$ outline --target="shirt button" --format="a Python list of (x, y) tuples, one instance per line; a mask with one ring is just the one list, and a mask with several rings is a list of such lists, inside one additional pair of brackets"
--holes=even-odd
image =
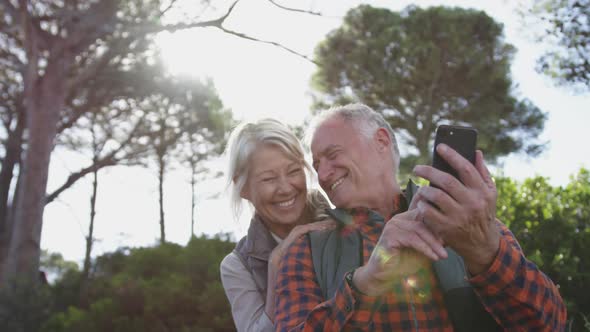
[(346, 312), (350, 312), (351, 310), (351, 308), (349, 304), (346, 304), (345, 306), (345, 310)]

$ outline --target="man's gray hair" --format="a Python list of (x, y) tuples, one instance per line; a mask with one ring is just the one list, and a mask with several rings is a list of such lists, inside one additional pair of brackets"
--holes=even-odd
[(306, 132), (306, 142), (309, 147), (313, 135), (318, 127), (327, 120), (337, 117), (349, 123), (359, 130), (359, 131), (366, 139), (371, 139), (379, 128), (384, 128), (389, 135), (392, 143), (391, 148), (394, 170), (395, 174), (399, 168), (400, 157), (399, 150), (395, 134), (391, 126), (380, 113), (375, 111), (368, 106), (360, 103), (346, 104), (348, 105), (334, 107), (320, 112), (313, 118)]

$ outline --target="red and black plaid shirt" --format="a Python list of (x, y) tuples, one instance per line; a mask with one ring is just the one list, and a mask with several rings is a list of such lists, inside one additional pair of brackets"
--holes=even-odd
[[(343, 280), (334, 296), (329, 299), (323, 298), (322, 291), (316, 280), (308, 236), (301, 236), (287, 251), (277, 280), (276, 331), (454, 331), (443, 301), (443, 295), (430, 263), (425, 265), (415, 274), (392, 284), (392, 292), (378, 297), (367, 296), (354, 290)], [(469, 280), (486, 308), (506, 331), (565, 331), (566, 312), (561, 298), (554, 284), (531, 262), (525, 258), (515, 238), (505, 225), (501, 224), (500, 249), (489, 270)], [(384, 222), (369, 220), (367, 209), (356, 209), (351, 211), (353, 222), (346, 227), (354, 227), (362, 235), (364, 262), (368, 261), (384, 227)]]

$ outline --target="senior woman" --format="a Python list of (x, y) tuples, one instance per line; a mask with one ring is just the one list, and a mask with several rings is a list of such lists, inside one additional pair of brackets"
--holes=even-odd
[(298, 139), (284, 124), (272, 119), (264, 119), (256, 122), (241, 123), (232, 133), (228, 145), (229, 164), (228, 181), (232, 194), (232, 203), (235, 215), (239, 215), (242, 198), (247, 201), (254, 207), (254, 213), (246, 236), (239, 241), (234, 250), (223, 259), (220, 266), (222, 284), (231, 305), (233, 319), (238, 331), (273, 331), (275, 283), (279, 262), (288, 246), (298, 237), (312, 230), (320, 230), (333, 227), (333, 221), (326, 216), (325, 211), (329, 206), (325, 199), (318, 191), (307, 191), (307, 172), (311, 169), (304, 159), (303, 150)]

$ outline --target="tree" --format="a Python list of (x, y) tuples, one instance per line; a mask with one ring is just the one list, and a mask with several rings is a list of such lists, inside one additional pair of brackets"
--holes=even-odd
[[(202, 159), (219, 151), (211, 147), (215, 138), (221, 137), (231, 116), (223, 107), (211, 82), (203, 83), (199, 80), (186, 77), (180, 78), (167, 74), (161, 62), (154, 58), (147, 63), (141, 62), (134, 64), (133, 75), (120, 75), (125, 84), (131, 86), (142, 86), (142, 80), (147, 72), (151, 78), (151, 83), (141, 89), (131, 89), (132, 93), (128, 92), (124, 100), (122, 96), (97, 111), (82, 115), (73, 126), (66, 129), (57, 137), (59, 145), (75, 151), (90, 155), (90, 165), (72, 173), (62, 185), (46, 196), (46, 204), (53, 201), (61, 193), (87, 174), (93, 175), (88, 232), (86, 236), (86, 250), (82, 273), (82, 289), (89, 274), (91, 254), (94, 240), (93, 234), (96, 211), (96, 203), (98, 192), (98, 172), (103, 168), (117, 166), (148, 165), (155, 154), (160, 172), (160, 210), (163, 217), (163, 174), (170, 162), (170, 151), (183, 152), (178, 147), (181, 140), (191, 135), (200, 137)], [(165, 240), (164, 221), (161, 217), (161, 239)]]
[(529, 101), (513, 97), (509, 66), (515, 48), (503, 41), (502, 27), (483, 12), (456, 8), (434, 7), (424, 9), (409, 7), (400, 13), (362, 5), (348, 12), (341, 27), (331, 32), (316, 48), (315, 60), (320, 65), (311, 82), (316, 92), (317, 107), (353, 101), (362, 102), (382, 113), (410, 149), (411, 166), (417, 162), (427, 162), (432, 153), (431, 146), (433, 134), (438, 124), (451, 123), (475, 126), (480, 134), (479, 145), (491, 160), (512, 152), (522, 151), (533, 155), (541, 151), (543, 145), (535, 140), (543, 128), (545, 115)]
[(590, 0), (534, 0), (529, 8), (523, 14), (528, 26), (533, 26), (538, 40), (544, 42), (549, 45), (549, 49), (538, 59), (537, 70), (553, 78), (561, 85), (570, 85), (590, 92)]
[[(231, 122), (231, 118), (219, 99), (211, 82), (204, 83), (186, 77), (177, 79), (162, 87), (163, 94), (168, 97), (162, 97), (151, 99), (146, 107), (150, 109), (145, 123), (146, 131), (153, 134), (147, 136), (146, 144), (150, 149), (149, 159), (154, 158), (158, 172), (158, 183), (160, 218), (160, 243), (166, 243), (164, 204), (164, 177), (169, 168), (173, 166), (175, 160), (181, 162), (194, 152), (191, 148), (201, 148), (194, 157), (203, 160), (208, 156), (219, 154), (220, 150), (215, 148), (221, 141), (226, 130)], [(197, 146), (187, 146), (187, 141), (196, 140)], [(189, 151), (182, 149), (188, 147)]]
[[(149, 98), (166, 98), (163, 88), (173, 83), (173, 78), (166, 74), (164, 66), (152, 56), (148, 58), (140, 57), (134, 60), (132, 66), (126, 63), (126, 69), (120, 68), (120, 63), (109, 68), (105, 68), (93, 78), (92, 82), (79, 89), (76, 93), (82, 96), (69, 102), (63, 115), (65, 115), (58, 125), (57, 145), (75, 151), (89, 152), (92, 156), (91, 164), (74, 172), (59, 186), (46, 195), (45, 204), (51, 203), (62, 193), (86, 175), (106, 167), (122, 164), (127, 165), (137, 165), (148, 152), (149, 148), (144, 142), (151, 133), (145, 130), (146, 117), (149, 113)], [(98, 141), (94, 147), (92, 134), (94, 130)], [(195, 88), (186, 86), (182, 89)]]
[(212, 126), (221, 130), (213, 131), (207, 129), (199, 131), (192, 131), (188, 133), (183, 140), (182, 144), (180, 160), (190, 171), (191, 199), (191, 229), (190, 238), (195, 237), (195, 225), (196, 191), (196, 186), (199, 181), (211, 176), (218, 177), (224, 174), (218, 170), (215, 174), (211, 174), (210, 169), (204, 167), (203, 163), (213, 155), (221, 154), (225, 148), (226, 140), (226, 134), (229, 133), (229, 128), (233, 127), (233, 121), (229, 114), (222, 112), (218, 112), (210, 120), (216, 125)]
[(520, 184), (506, 177), (496, 177), (495, 181), (498, 189), (498, 218), (508, 225), (519, 241), (525, 255), (539, 266), (557, 285), (567, 307), (568, 317), (573, 327), (571, 331), (590, 331), (590, 325), (585, 325), (585, 319), (590, 318), (590, 300), (587, 295), (590, 291), (590, 264), (586, 258), (590, 253), (590, 174), (588, 170), (582, 169), (576, 176), (572, 177), (569, 184), (564, 187), (552, 187), (544, 177), (529, 178)]
[[(13, 165), (18, 165), (18, 178), (15, 186), (13, 180), (14, 172), (5, 161), (10, 160), (8, 148), (4, 150), (2, 172), (6, 171), (6, 177), (0, 177), (2, 188), (15, 188), (10, 203), (0, 215), (6, 216), (0, 223), (0, 230), (4, 230), (0, 245), (0, 274), (3, 286), (9, 285), (8, 280), (13, 280), (19, 275), (34, 282), (38, 271), (43, 212), (46, 200), (46, 189), (51, 152), (55, 145), (55, 138), (61, 128), (72, 124), (83, 114), (100, 108), (88, 101), (99, 101), (105, 105), (118, 98), (117, 94), (122, 90), (111, 89), (109, 85), (100, 87), (95, 91), (88, 89), (103, 70), (127, 71), (137, 59), (153, 51), (152, 40), (154, 35), (162, 31), (173, 32), (180, 29), (211, 27), (236, 36), (256, 41), (261, 40), (224, 28), (224, 23), (237, 4), (237, 0), (220, 16), (209, 20), (189, 19), (182, 22), (165, 23), (166, 14), (178, 1), (136, 0), (117, 1), (113, 0), (47, 1), (5, 0), (0, 2), (0, 15), (6, 24), (0, 25), (0, 75), (7, 76), (15, 82), (14, 105), (2, 109), (12, 121), (6, 127), (7, 142), (14, 138), (15, 143), (10, 146), (18, 146)], [(17, 120), (22, 122), (22, 133), (15, 129)], [(0, 196), (8, 201), (9, 196), (0, 190)], [(260, 41), (280, 46), (276, 43)], [(2, 85), (3, 90), (10, 85)]]

